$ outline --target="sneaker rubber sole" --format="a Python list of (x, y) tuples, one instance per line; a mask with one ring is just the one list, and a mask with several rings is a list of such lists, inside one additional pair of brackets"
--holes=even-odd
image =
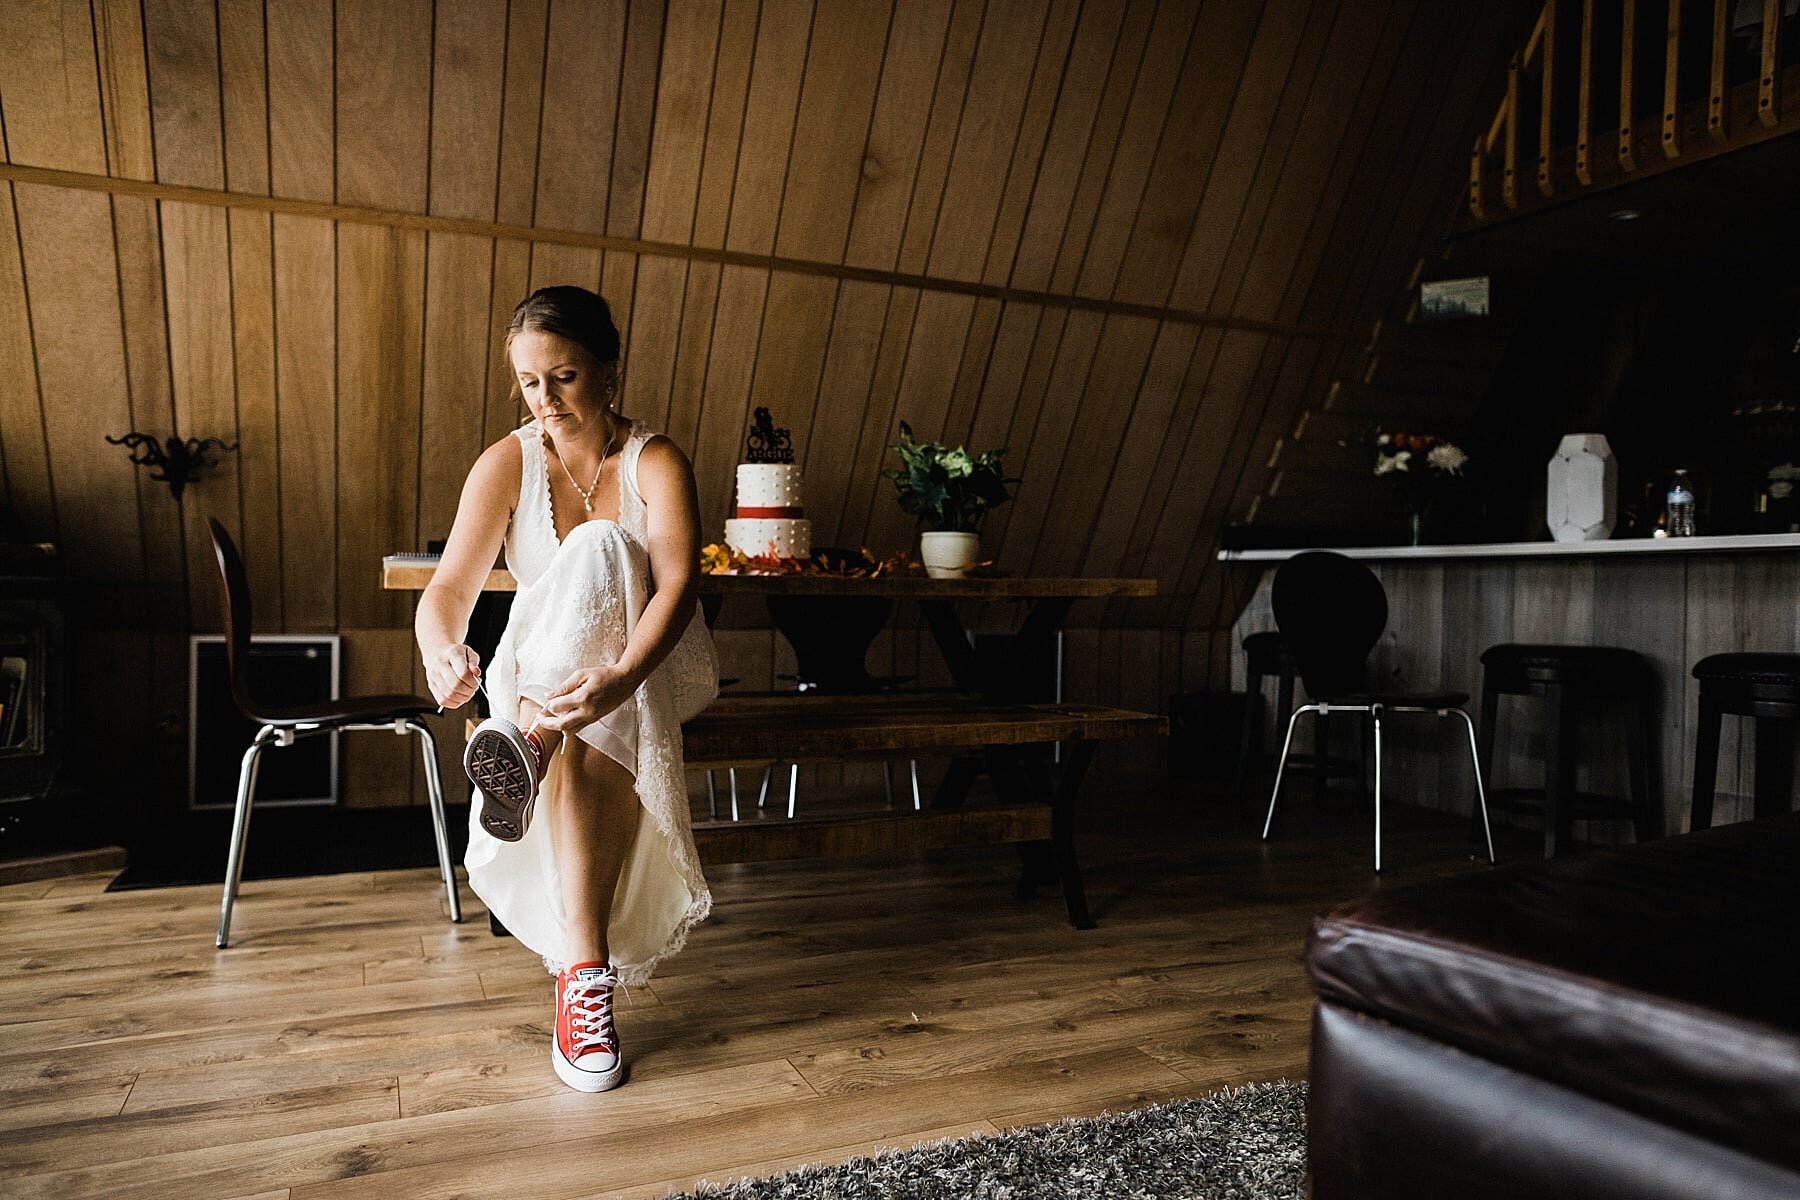
[(567, 1060), (553, 1035), (552, 1040), (553, 1067), (559, 1079), (574, 1090), (591, 1093), (603, 1092), (617, 1087), (624, 1080), (625, 1062), (621, 1056), (610, 1070), (604, 1072), (586, 1071)]
[(530, 821), (540, 782), (537, 754), (516, 725), (502, 718), (490, 717), (478, 727), (465, 748), (464, 768), (471, 781), (482, 793), (480, 824), (495, 839), (512, 843), (523, 837)]

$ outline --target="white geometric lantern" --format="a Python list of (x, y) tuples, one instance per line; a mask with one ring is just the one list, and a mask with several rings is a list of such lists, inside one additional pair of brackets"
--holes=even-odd
[(1548, 466), (1546, 521), (1553, 540), (1564, 543), (1608, 539), (1615, 525), (1617, 465), (1604, 434), (1581, 433), (1564, 436)]

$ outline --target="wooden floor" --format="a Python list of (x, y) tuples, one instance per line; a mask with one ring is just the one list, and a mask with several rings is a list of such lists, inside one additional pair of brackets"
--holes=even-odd
[[(623, 1089), (595, 1097), (566, 1091), (549, 1066), (550, 985), (537, 960), (511, 940), (491, 937), (479, 901), (452, 927), (429, 870), (246, 884), (228, 952), (211, 948), (218, 896), (209, 886), (104, 894), (105, 874), (0, 887), (0, 1195), (315, 1198), (644, 1196), (917, 1142), (1208, 1093), (1228, 1084), (1305, 1075), (1309, 998), (1298, 960), (1311, 915), (1371, 887), (1369, 819), (1349, 801), (1297, 805), (1280, 841), (1257, 841), (1258, 815), (1220, 799), (1116, 787), (1106, 802), (1091, 800), (1082, 839), (1097, 930), (1071, 930), (1051, 889), (1031, 903), (1012, 899), (1016, 854), (1003, 847), (834, 863), (798, 862), (715, 869), (716, 912), (677, 959), (618, 1011), (631, 1077)], [(1391, 814), (1383, 886), (1469, 869), (1463, 824), (1419, 810)], [(1528, 835), (1508, 844), (1514, 858), (1532, 853)]]

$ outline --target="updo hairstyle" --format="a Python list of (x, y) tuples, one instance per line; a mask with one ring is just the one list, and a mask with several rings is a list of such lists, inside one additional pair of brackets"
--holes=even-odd
[(529, 295), (517, 305), (507, 326), (505, 344), (509, 349), (513, 338), (521, 332), (532, 331), (558, 336), (582, 346), (601, 364), (616, 364), (620, 358), (621, 338), (606, 299), (580, 286), (558, 285), (540, 288)]

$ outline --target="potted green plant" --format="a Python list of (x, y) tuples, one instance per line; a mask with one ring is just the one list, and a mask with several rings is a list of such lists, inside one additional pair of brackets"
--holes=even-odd
[(949, 448), (936, 442), (916, 442), (908, 422), (900, 422), (900, 442), (892, 447), (901, 460), (901, 467), (882, 473), (895, 483), (902, 509), (917, 518), (921, 529), (921, 561), (931, 577), (960, 577), (969, 566), (979, 561), (979, 528), (989, 510), (1011, 499), (1007, 485), (1018, 481), (1005, 475), (1000, 463), (1004, 448), (972, 456), (964, 447)]

